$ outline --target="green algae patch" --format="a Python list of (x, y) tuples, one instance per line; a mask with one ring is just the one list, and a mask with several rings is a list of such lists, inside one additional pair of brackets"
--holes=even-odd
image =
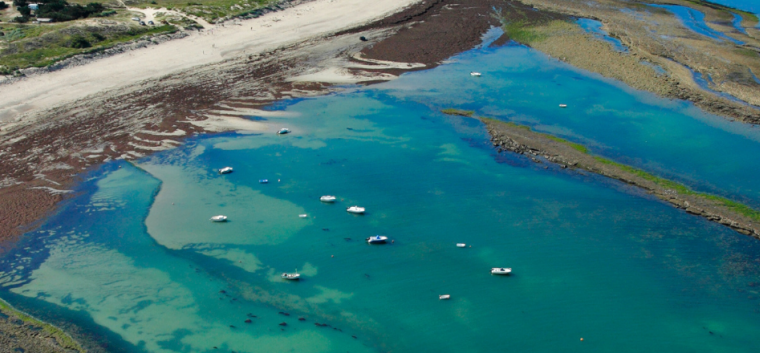
[(21, 320), (26, 324), (40, 327), (44, 331), (54, 337), (58, 344), (62, 347), (68, 350), (73, 350), (82, 353), (87, 352), (74, 339), (62, 330), (57, 327), (39, 320), (20, 311), (14, 308), (4, 300), (0, 299), (0, 311), (10, 316), (14, 316)]
[(616, 167), (626, 172), (634, 175), (643, 179), (648, 180), (664, 188), (672, 190), (679, 194), (697, 197), (716, 202), (722, 206), (727, 208), (733, 212), (740, 214), (756, 221), (760, 221), (760, 211), (754, 209), (744, 204), (716, 195), (695, 191), (684, 185), (674, 181), (658, 177), (642, 170), (623, 164), (615, 162), (599, 156), (594, 156), (594, 159), (601, 163)]
[(448, 109), (442, 109), (441, 112), (448, 115), (455, 115), (468, 117), (472, 117), (475, 113), (474, 111), (463, 110), (451, 108), (446, 108)]
[(575, 143), (555, 136), (547, 134), (541, 133), (541, 135), (550, 139), (557, 142), (562, 143), (582, 153), (587, 154), (588, 154), (589, 151), (587, 147), (581, 144)]
[[(559, 163), (568, 163), (578, 168), (633, 184), (646, 190), (654, 192), (659, 197), (672, 203), (674, 196), (678, 203), (679, 207), (687, 202), (693, 206), (711, 208), (716, 207), (734, 216), (741, 216), (754, 222), (760, 221), (760, 211), (739, 202), (731, 200), (721, 196), (695, 191), (681, 183), (656, 176), (643, 170), (602, 157), (592, 155), (586, 146), (550, 134), (533, 131), (530, 127), (510, 122), (505, 122), (489, 118), (480, 117), (481, 121), (496, 128), (501, 128), (501, 133), (508, 133), (509, 138), (518, 140), (518, 143), (527, 145), (532, 149), (560, 156)], [(692, 211), (714, 221), (714, 215), (698, 210)], [(733, 223), (731, 227), (747, 234), (754, 232), (745, 227), (736, 227)], [(565, 149), (548, 142), (557, 142), (571, 149)], [(689, 211), (691, 206), (684, 207)]]
[(546, 39), (547, 35), (539, 31), (534, 28), (535, 24), (522, 20), (516, 21), (502, 21), (502, 28), (507, 36), (511, 39), (519, 43), (528, 44), (540, 41)]

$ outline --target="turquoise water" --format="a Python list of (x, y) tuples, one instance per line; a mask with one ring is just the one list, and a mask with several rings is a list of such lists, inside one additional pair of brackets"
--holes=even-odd
[(721, 41), (726, 40), (742, 46), (744, 42), (732, 38), (712, 29), (706, 25), (704, 19), (705, 15), (699, 11), (685, 6), (675, 5), (662, 5), (650, 4), (648, 6), (666, 9), (675, 15), (685, 27), (701, 35)]
[[(479, 121), (442, 115), (440, 107), (474, 108), (483, 114), (523, 123), (591, 144), (596, 152), (618, 157), (633, 152), (631, 161), (692, 180), (728, 175), (718, 189), (730, 194), (737, 185), (753, 185), (741, 175), (757, 163), (732, 154), (713, 159), (713, 143), (757, 153), (758, 132), (700, 113), (689, 106), (630, 91), (558, 63), (522, 46), (472, 50), (437, 68), (405, 75), (397, 81), (312, 99), (284, 101), (269, 108), (289, 111), (288, 117), (268, 118), (273, 129), (261, 134), (195, 137), (182, 147), (141, 160), (135, 165), (113, 162), (87, 176), (74, 198), (0, 261), (0, 297), (53, 321), (70, 320), (104, 340), (113, 351), (142, 352), (483, 352), (500, 351), (563, 352), (656, 351), (685, 352), (754, 352), (760, 340), (760, 293), (760, 242), (677, 210), (621, 184), (593, 176), (540, 166), (511, 154), (496, 155)], [(395, 243), (370, 247), (363, 239), (374, 234), (388, 235)], [(281, 281), (278, 274), (297, 269), (305, 278), (299, 283)], [(490, 267), (513, 267), (513, 277), (491, 277)], [(368, 208), (365, 216), (348, 215), (344, 208), (355, 203)], [(335, 194), (340, 201), (332, 205), (317, 201), (324, 194)], [(230, 216), (227, 224), (210, 223), (208, 217), (218, 214)], [(223, 166), (233, 166), (236, 172), (222, 176), (213, 171)], [(665, 134), (697, 136), (689, 141), (668, 139)], [(282, 125), (294, 131), (289, 136), (273, 134)], [(476, 68), (484, 74), (479, 80), (467, 74)], [(438, 301), (438, 294), (452, 294), (450, 301)], [(569, 103), (568, 110), (556, 109), (559, 102)], [(732, 170), (714, 171), (724, 165), (732, 165)], [(455, 248), (459, 241), (473, 247)]]
[[(378, 88), (402, 100), (424, 104), (435, 110), (449, 107), (473, 110), (483, 115), (524, 124), (589, 146), (594, 153), (643, 168), (657, 174), (678, 180), (699, 190), (712, 192), (760, 206), (760, 186), (756, 181), (760, 165), (760, 129), (703, 113), (690, 104), (660, 99), (651, 94), (635, 91), (595, 75), (590, 75), (559, 62), (547, 59), (544, 55), (522, 47), (507, 47), (469, 52), (458, 56), (454, 62), (435, 69), (414, 74), (408, 79), (389, 83)], [(476, 80), (466, 74), (472, 71), (482, 72), (483, 76)], [(568, 109), (558, 109), (560, 103), (568, 104)]]
[(602, 23), (596, 20), (583, 18), (579, 18), (576, 22), (587, 32), (591, 33), (598, 38), (608, 42), (612, 44), (614, 49), (621, 52), (628, 52), (628, 48), (624, 45), (622, 43), (619, 39), (611, 37), (606, 31), (602, 29)]

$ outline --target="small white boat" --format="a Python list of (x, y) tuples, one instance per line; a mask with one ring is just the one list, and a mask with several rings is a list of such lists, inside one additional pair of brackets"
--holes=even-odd
[(218, 170), (219, 174), (228, 174), (233, 172), (233, 168), (231, 167), (225, 167)]
[(282, 128), (276, 133), (281, 134), (287, 134), (291, 132), (288, 128)]
[(363, 207), (355, 206), (351, 206), (347, 208), (347, 212), (357, 214), (362, 214), (365, 212), (365, 208)]
[(218, 215), (216, 216), (212, 216), (210, 220), (214, 222), (226, 222), (227, 220), (227, 216), (222, 215)]
[(566, 108), (567, 106), (567, 104), (559, 104), (559, 107), (562, 108)]
[(299, 218), (306, 218), (309, 216), (306, 214), (299, 214)]
[(444, 295), (439, 295), (439, 300), (446, 300), (450, 299), (451, 296), (448, 294), (442, 294)]
[(387, 236), (377, 235), (375, 236), (366, 238), (366, 241), (370, 244), (383, 244), (387, 242), (388, 238)]
[(479, 72), (471, 72), (470, 75), (476, 77), (480, 77), (482, 74)]
[(465, 248), (466, 246), (466, 244), (464, 243), (457, 243), (456, 246), (460, 248)]
[(288, 280), (298, 280), (300, 279), (300, 275), (297, 271), (297, 268), (295, 273), (282, 273), (281, 278)]
[(512, 271), (512, 269), (510, 268), (492, 268), (491, 270), (491, 274), (498, 275), (510, 275)]
[(325, 195), (320, 197), (320, 201), (328, 203), (331, 203), (336, 201), (336, 197), (331, 195)]
[(261, 179), (260, 178), (259, 183), (264, 184), (268, 183), (269, 182), (268, 179)]

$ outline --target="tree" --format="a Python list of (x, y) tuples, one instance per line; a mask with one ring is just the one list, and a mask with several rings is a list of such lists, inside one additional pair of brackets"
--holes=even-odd
[(0, 1), (0, 10), (1, 10), (5, 9), (9, 7), (9, 5), (3, 1)]

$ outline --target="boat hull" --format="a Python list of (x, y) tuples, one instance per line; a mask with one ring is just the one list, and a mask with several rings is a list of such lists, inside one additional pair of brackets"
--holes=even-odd
[(370, 237), (366, 238), (367, 243), (372, 244), (384, 244), (387, 242), (388, 238), (384, 236), (373, 236), (375, 237)]
[(364, 214), (365, 212), (365, 208), (356, 206), (352, 206), (346, 209), (346, 211), (350, 213), (357, 214)]
[(492, 268), (491, 270), (491, 274), (494, 275), (504, 275), (502, 276), (510, 275), (512, 271), (511, 268)]

